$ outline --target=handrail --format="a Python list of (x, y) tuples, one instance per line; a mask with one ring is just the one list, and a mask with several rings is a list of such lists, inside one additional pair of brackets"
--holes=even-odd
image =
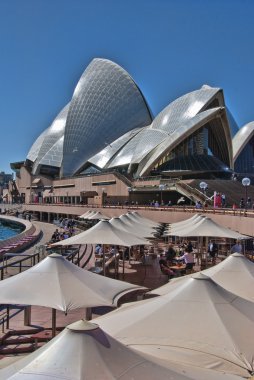
[[(3, 280), (4, 278), (4, 270), (7, 270), (8, 267), (12, 267), (19, 266), (19, 273), (23, 272), (22, 271), (22, 262), (27, 260), (30, 259), (31, 259), (33, 265), (35, 265), (36, 260), (36, 256), (39, 263), (40, 256), (40, 252), (37, 252), (33, 254), (29, 254), (22, 258), (18, 260), (6, 264), (0, 265), (0, 272), (1, 270), (0, 280)], [(19, 255), (17, 252), (17, 256)]]

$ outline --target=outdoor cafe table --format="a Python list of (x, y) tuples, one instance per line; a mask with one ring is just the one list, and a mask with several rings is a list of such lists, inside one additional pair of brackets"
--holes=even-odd
[(182, 271), (185, 271), (186, 267), (186, 265), (184, 264), (180, 264), (182, 265), (176, 265), (170, 266), (170, 269), (174, 271), (178, 277), (179, 276), (180, 276)]

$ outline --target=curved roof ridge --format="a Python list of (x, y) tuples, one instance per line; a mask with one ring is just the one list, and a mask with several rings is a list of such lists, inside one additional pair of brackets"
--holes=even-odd
[(246, 124), (240, 128), (233, 138), (232, 142), (233, 144), (233, 158), (234, 162), (235, 162), (242, 151), (254, 134), (254, 121), (251, 121)]

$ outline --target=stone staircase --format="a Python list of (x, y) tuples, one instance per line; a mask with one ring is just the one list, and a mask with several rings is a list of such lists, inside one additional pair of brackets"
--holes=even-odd
[(51, 331), (44, 330), (40, 328), (30, 328), (25, 330), (10, 330), (1, 338), (0, 349), (0, 358), (6, 355), (14, 355), (28, 353), (32, 352), (43, 345), (49, 341), (51, 335)]

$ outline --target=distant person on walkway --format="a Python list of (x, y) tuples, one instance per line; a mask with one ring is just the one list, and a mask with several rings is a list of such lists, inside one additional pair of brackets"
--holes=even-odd
[(245, 205), (244, 198), (241, 198), (240, 203), (240, 208), (243, 209), (245, 208)]
[(240, 241), (237, 240), (235, 244), (233, 245), (231, 249), (231, 253), (242, 253), (242, 244), (241, 246)]
[(224, 193), (222, 193), (221, 196), (221, 206), (224, 208), (226, 205), (226, 197)]
[(246, 205), (249, 210), (251, 207), (251, 202), (252, 204), (251, 199), (249, 196), (247, 199), (247, 204)]

